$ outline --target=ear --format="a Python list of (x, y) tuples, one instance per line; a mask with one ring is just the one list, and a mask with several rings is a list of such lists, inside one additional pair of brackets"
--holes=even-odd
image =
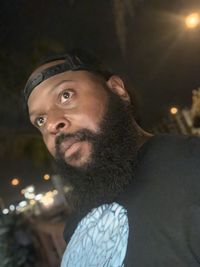
[(121, 97), (122, 99), (130, 102), (130, 97), (125, 88), (124, 84), (122, 80), (119, 76), (113, 75), (112, 75), (106, 83), (107, 83), (107, 85), (110, 89), (112, 91)]

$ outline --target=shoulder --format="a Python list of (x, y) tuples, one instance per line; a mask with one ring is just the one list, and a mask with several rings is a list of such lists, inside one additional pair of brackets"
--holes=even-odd
[(141, 149), (140, 154), (142, 155), (148, 153), (153, 153), (158, 152), (156, 153), (161, 154), (164, 152), (169, 154), (169, 155), (174, 153), (179, 154), (185, 154), (187, 153), (188, 155), (195, 156), (197, 152), (199, 156), (200, 150), (200, 137), (193, 136), (165, 134), (161, 134), (163, 135), (156, 135), (147, 141)]

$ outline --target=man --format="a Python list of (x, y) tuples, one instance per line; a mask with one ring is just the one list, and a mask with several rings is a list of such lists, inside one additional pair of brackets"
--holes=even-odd
[(56, 160), (63, 176), (74, 187), (70, 198), (72, 209), (71, 220), (66, 224), (65, 237), (68, 244), (62, 260), (61, 267), (72, 266), (107, 266), (112, 267), (131, 266), (168, 266), (200, 266), (200, 205), (200, 141), (197, 137), (159, 136), (153, 136), (141, 129), (134, 120), (132, 109), (132, 100), (121, 78), (107, 70), (97, 59), (82, 51), (73, 51), (65, 55), (56, 57), (45, 62), (32, 73), (25, 87), (24, 94), (31, 122), (38, 128), (49, 151)]

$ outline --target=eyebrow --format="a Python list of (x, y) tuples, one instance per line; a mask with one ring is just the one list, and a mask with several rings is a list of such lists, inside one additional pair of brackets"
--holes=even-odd
[(58, 87), (63, 83), (68, 82), (72, 82), (75, 80), (66, 79), (68, 80), (62, 80), (56, 84), (50, 89), (53, 90), (54, 90)]
[[(75, 80), (68, 79), (66, 80), (62, 80), (60, 81), (56, 84), (50, 88), (50, 91), (53, 91), (54, 90), (62, 84), (68, 82), (72, 82)], [(29, 112), (29, 117), (33, 116), (36, 112), (34, 109), (30, 114)]]

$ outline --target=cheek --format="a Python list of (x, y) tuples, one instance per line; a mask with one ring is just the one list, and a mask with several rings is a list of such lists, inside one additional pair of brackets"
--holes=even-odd
[(106, 96), (101, 96), (98, 98), (88, 100), (86, 104), (82, 106), (82, 110), (85, 112), (82, 112), (82, 122), (85, 122), (89, 128), (95, 130), (93, 131), (97, 131), (100, 123), (106, 111), (107, 105), (107, 99), (104, 97)]
[(81, 128), (87, 128), (93, 131), (93, 132), (97, 132), (99, 128), (99, 125), (102, 119), (104, 113), (102, 109), (98, 106), (94, 107), (95, 106), (87, 106), (87, 110), (85, 107), (83, 113), (82, 111), (79, 117), (79, 125), (81, 125)]

